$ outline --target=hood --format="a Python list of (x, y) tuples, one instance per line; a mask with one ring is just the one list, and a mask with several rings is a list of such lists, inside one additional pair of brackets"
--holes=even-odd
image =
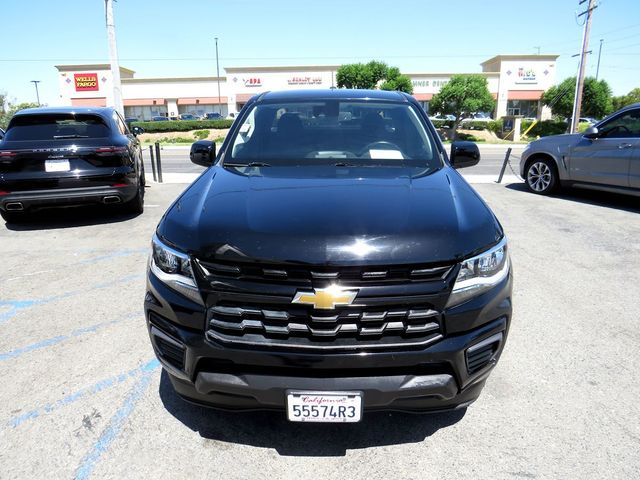
[(287, 262), (319, 265), (440, 263), (458, 260), (496, 243), (502, 236), (501, 228), (491, 211), (455, 170), (447, 167), (428, 175), (412, 169), (394, 168), (346, 168), (305, 166), (253, 168), (251, 174), (244, 174), (233, 168), (213, 167), (206, 172), (172, 205), (158, 227), (160, 237), (181, 250), (211, 260)]
[(584, 138), (582, 134), (578, 133), (574, 134), (568, 134), (554, 135), (543, 137), (530, 143), (531, 148), (532, 147), (549, 149), (548, 148), (571, 146), (577, 144), (580, 140)]

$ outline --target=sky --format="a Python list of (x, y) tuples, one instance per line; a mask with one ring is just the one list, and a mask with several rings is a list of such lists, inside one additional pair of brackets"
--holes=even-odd
[[(498, 54), (536, 54), (558, 54), (556, 82), (577, 74), (578, 58), (572, 56), (580, 51), (583, 28), (576, 14), (586, 8), (577, 0), (404, 0), (397, 2), (380, 0), (115, 0), (115, 17), (120, 65), (134, 70), (136, 78), (214, 76), (216, 72), (214, 38), (218, 37), (220, 68), (243, 66), (326, 65), (382, 60), (406, 73), (473, 73), (481, 71), (480, 63)], [(109, 63), (103, 0), (0, 0), (0, 92), (6, 93), (12, 102), (36, 101), (33, 80), (39, 80), (40, 102), (55, 106), (59, 97), (56, 64)], [(623, 95), (640, 85), (640, 0), (599, 0), (593, 18), (586, 72), (595, 77), (600, 39), (604, 40), (598, 77), (607, 80), (615, 95)]]

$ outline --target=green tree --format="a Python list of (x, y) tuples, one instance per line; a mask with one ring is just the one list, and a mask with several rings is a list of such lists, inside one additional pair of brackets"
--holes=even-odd
[(6, 130), (8, 124), (11, 119), (18, 111), (23, 109), (30, 108), (39, 107), (36, 103), (25, 102), (27, 103), (13, 104), (9, 103), (4, 107), (0, 107), (0, 128)]
[[(611, 94), (611, 90), (608, 84), (605, 80), (597, 80), (592, 77), (586, 77), (584, 83), (583, 94), (581, 108), (581, 116), (585, 117), (602, 118), (612, 112), (614, 108)], [(545, 105), (551, 108), (553, 114), (562, 117), (568, 118), (572, 116), (575, 93), (576, 77), (571, 77), (566, 79), (558, 85), (549, 88), (543, 95), (542, 100)]]
[(340, 88), (361, 89), (375, 89), (379, 81), (385, 78), (387, 70), (387, 65), (381, 62), (373, 61), (366, 64), (361, 63), (341, 65), (338, 69), (336, 75), (337, 84)]
[(455, 139), (457, 129), (462, 119), (476, 112), (480, 112), (493, 111), (495, 107), (495, 101), (489, 91), (487, 81), (484, 76), (475, 74), (469, 75), (462, 74), (460, 75), (453, 75), (450, 79), (431, 100), (429, 105), (431, 111), (443, 114), (450, 114), (456, 116), (453, 129)]
[(616, 111), (626, 106), (636, 103), (640, 103), (640, 88), (636, 88), (632, 90), (626, 95), (618, 96), (612, 98), (613, 104), (613, 110)]
[(412, 93), (413, 89), (411, 81), (406, 75), (402, 75), (397, 67), (388, 67), (385, 63), (377, 61), (372, 61), (366, 64), (361, 63), (341, 65), (336, 74), (337, 85), (341, 88), (370, 89), (376, 89), (380, 83), (380, 89), (387, 90), (395, 90)]
[(395, 67), (390, 67), (387, 71), (385, 79), (380, 86), (380, 90), (395, 91), (399, 91), (411, 94), (413, 93), (413, 86), (410, 78), (406, 75), (401, 74), (399, 69)]

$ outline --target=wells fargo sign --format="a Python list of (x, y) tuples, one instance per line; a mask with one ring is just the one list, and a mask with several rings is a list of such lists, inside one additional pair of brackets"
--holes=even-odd
[(74, 75), (74, 79), (75, 87), (76, 91), (98, 91), (99, 87), (97, 73), (79, 73)]

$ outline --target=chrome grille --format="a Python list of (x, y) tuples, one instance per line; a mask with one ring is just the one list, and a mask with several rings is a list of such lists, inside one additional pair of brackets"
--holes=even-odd
[(425, 345), (442, 337), (440, 312), (429, 308), (417, 309), (399, 308), (369, 311), (356, 307), (346, 308), (330, 315), (302, 309), (278, 310), (258, 308), (218, 305), (209, 309), (207, 336), (213, 340), (230, 343), (257, 344), (284, 347), (335, 349), (384, 348), (399, 344)]
[[(266, 348), (314, 349), (355, 351), (359, 350), (405, 348), (409, 346), (421, 347), (440, 340), (444, 334), (442, 312), (457, 271), (454, 266), (405, 265), (395, 266), (339, 267), (275, 264), (214, 262), (198, 259), (196, 263), (207, 305), (206, 337), (210, 342)], [(331, 285), (358, 292), (353, 304), (347, 305), (336, 304), (334, 309), (314, 308), (314, 304), (292, 303), (298, 292), (324, 288)]]

